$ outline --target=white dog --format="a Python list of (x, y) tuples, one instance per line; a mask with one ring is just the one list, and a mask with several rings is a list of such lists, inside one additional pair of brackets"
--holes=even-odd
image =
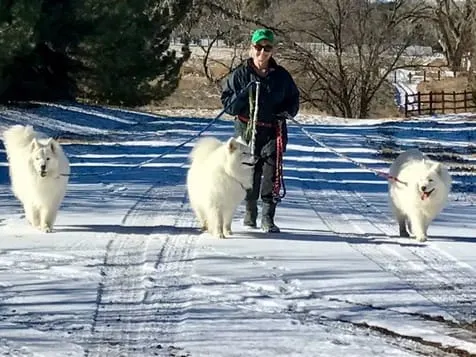
[(244, 199), (246, 190), (252, 187), (253, 168), (255, 163), (250, 148), (239, 139), (231, 138), (224, 144), (214, 137), (205, 137), (198, 141), (191, 153), (191, 166), (187, 175), (187, 186), (191, 206), (201, 225), (203, 231), (208, 231), (211, 235), (221, 238), (232, 234), (231, 227), (232, 218), (237, 206)]
[(431, 160), (417, 149), (411, 149), (400, 154), (392, 164), (389, 171), (390, 175), (398, 179), (398, 181), (392, 180), (389, 181), (389, 196), (393, 212), (398, 222), (401, 237), (409, 237), (406, 227), (407, 222), (411, 231), (417, 240), (422, 242), (427, 239), (427, 230), (430, 224), (445, 206), (449, 193), (451, 189), (452, 181), (447, 169), (440, 163)]
[(45, 138), (38, 133), (30, 126), (14, 125), (3, 133), (3, 139), (9, 163), (9, 168), (12, 190), (14, 194), (23, 204), (26, 218), (32, 226), (46, 232), (52, 231), (59, 207), (65, 195), (70, 169), (69, 162), (58, 142), (51, 138)]

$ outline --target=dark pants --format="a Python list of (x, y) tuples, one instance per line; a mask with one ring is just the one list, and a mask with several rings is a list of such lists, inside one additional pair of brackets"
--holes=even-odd
[[(254, 155), (259, 158), (254, 169), (253, 188), (247, 191), (245, 201), (257, 201), (260, 196), (264, 203), (273, 203), (273, 190), (276, 174), (276, 128), (259, 127), (256, 137)], [(245, 138), (245, 134), (247, 125), (239, 120), (235, 120), (235, 135)]]
[(273, 203), (273, 189), (275, 181), (276, 173), (276, 154), (274, 153), (269, 156), (259, 158), (258, 162), (256, 164), (254, 170), (253, 185), (252, 189), (247, 191), (247, 194), (245, 200), (250, 201), (257, 201), (260, 195), (263, 202), (268, 203)]

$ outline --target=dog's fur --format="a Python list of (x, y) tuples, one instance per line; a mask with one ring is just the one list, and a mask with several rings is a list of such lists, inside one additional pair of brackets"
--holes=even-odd
[(46, 138), (34, 130), (32, 126), (13, 125), (3, 133), (3, 140), (8, 160), (12, 191), (22, 204), (24, 208), (26, 218), (33, 227), (45, 232), (51, 232), (60, 206), (66, 191), (69, 176), (70, 170), (69, 162), (59, 143), (52, 138)]
[(447, 169), (444, 165), (435, 161), (431, 160), (417, 149), (411, 149), (400, 154), (393, 163), (390, 168), (389, 174), (403, 183), (393, 180), (389, 180), (389, 195), (391, 207), (399, 225), (400, 236), (405, 237), (410, 237), (406, 227), (407, 223), (416, 240), (423, 242), (427, 239), (427, 229), (431, 223), (444, 207), (447, 201), (449, 193), (451, 189), (452, 181)]
[(191, 153), (191, 165), (187, 175), (187, 187), (191, 206), (200, 224), (203, 231), (207, 231), (215, 237), (223, 238), (232, 234), (231, 227), (232, 218), (238, 204), (244, 199), (246, 190), (252, 187), (254, 158), (249, 147), (239, 139), (230, 138), (225, 144), (213, 137), (204, 137), (197, 142)]

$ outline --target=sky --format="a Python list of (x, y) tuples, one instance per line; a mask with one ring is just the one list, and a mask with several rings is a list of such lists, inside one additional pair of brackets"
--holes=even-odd
[[(40, 104), (24, 109), (2, 108), (0, 112), (0, 131), (15, 123), (30, 124), (47, 135), (58, 137), (72, 165), (72, 175), (53, 233), (45, 234), (27, 225), (20, 203), (11, 194), (5, 150), (0, 149), (0, 356), (28, 357), (79, 356), (274, 356), (476, 356), (475, 318), (476, 270), (475, 116), (468, 115), (437, 116), (398, 120), (356, 120), (299, 114), (296, 124), (289, 125), (289, 143), (283, 164), (287, 194), (277, 208), (276, 221), (283, 233), (269, 234), (242, 226), (244, 204), (239, 205), (232, 224), (234, 236), (221, 240), (200, 232), (188, 202), (185, 185), (189, 154), (199, 133), (225, 140), (234, 133), (231, 121), (219, 117), (207, 131), (202, 132), (218, 114), (175, 111), (162, 115), (75, 104), (56, 105)], [(386, 179), (374, 172), (386, 172), (398, 152), (416, 147), (448, 166), (454, 182), (448, 205), (429, 228), (429, 240), (424, 243), (396, 236), (399, 231), (388, 207)]]

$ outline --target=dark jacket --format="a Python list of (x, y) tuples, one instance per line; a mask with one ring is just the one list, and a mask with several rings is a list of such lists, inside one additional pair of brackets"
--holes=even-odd
[[(270, 68), (266, 77), (262, 77), (257, 74), (250, 58), (245, 62), (236, 68), (225, 80), (221, 97), (222, 103), (228, 114), (235, 116), (250, 117), (250, 100), (254, 103), (256, 86), (252, 85), (249, 90), (239, 96), (240, 92), (251, 82), (260, 81), (260, 87), (258, 107), (258, 121), (275, 125), (277, 124), (278, 119), (282, 119), (279, 114), (285, 112), (294, 117), (297, 113), (299, 109), (299, 92), (295, 83), (288, 71), (278, 64), (271, 58), (269, 64)], [(262, 146), (267, 144), (271, 140), (276, 139), (276, 129), (257, 126), (256, 146)], [(236, 134), (244, 136), (247, 124), (237, 119), (236, 118), (235, 123)], [(283, 131), (285, 146), (287, 142), (287, 131), (286, 120), (283, 123)]]

